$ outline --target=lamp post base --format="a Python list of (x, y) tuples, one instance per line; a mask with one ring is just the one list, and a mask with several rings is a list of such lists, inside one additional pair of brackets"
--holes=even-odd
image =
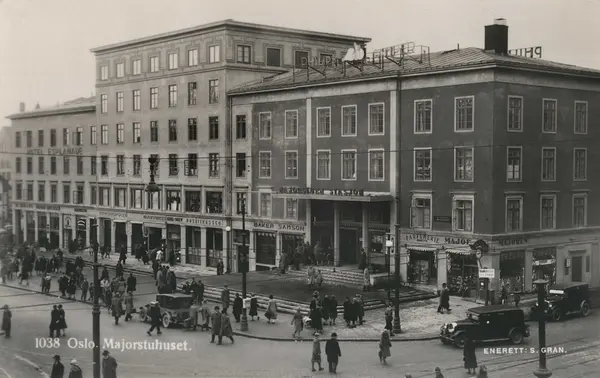
[(243, 309), (242, 315), (241, 318), (241, 328), (240, 328), (242, 332), (248, 332), (248, 324), (247, 309)]
[(536, 377), (541, 378), (547, 378), (551, 376), (552, 374), (553, 373), (549, 370), (545, 368), (539, 368), (533, 373)]
[(398, 315), (396, 315), (393, 320), (393, 333), (395, 334), (399, 334), (402, 332), (401, 328), (401, 324), (400, 319)]

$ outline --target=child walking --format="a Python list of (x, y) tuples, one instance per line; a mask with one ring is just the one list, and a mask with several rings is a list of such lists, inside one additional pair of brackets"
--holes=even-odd
[(321, 361), (321, 350), (319, 337), (319, 333), (315, 333), (314, 336), (312, 352), (312, 357), (311, 362), (312, 368), (312, 372), (316, 372), (315, 365), (317, 362), (319, 371), (323, 371), (324, 369), (322, 368)]

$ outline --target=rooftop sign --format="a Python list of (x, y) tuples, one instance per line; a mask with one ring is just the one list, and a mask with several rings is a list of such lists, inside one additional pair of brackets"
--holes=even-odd
[(508, 53), (509, 55), (516, 56), (531, 58), (541, 59), (542, 57), (542, 46), (534, 46), (536, 47), (521, 48), (509, 50)]

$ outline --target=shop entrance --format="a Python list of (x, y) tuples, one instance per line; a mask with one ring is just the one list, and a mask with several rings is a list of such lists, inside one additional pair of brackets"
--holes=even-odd
[(572, 272), (571, 277), (573, 282), (582, 282), (583, 280), (583, 256), (573, 256), (572, 259)]
[(428, 251), (409, 250), (409, 264), (407, 268), (408, 282), (416, 284), (428, 285), (437, 280), (437, 269), (435, 263), (435, 253)]
[(359, 242), (359, 234), (358, 230), (352, 229), (340, 229), (340, 264), (357, 264), (357, 257), (359, 253), (359, 248), (358, 250)]

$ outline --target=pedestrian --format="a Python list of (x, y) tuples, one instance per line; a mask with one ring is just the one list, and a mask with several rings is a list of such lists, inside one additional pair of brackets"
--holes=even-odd
[(436, 367), (434, 371), (435, 373), (435, 378), (444, 378), (444, 375), (442, 373), (440, 368), (438, 367)]
[(204, 302), (204, 298), (205, 286), (202, 282), (203, 281), (198, 281), (197, 286), (197, 292), (196, 292), (198, 303), (202, 303)]
[(249, 316), (251, 316), (252, 321), (254, 321), (254, 317), (257, 317), (257, 321), (261, 320), (260, 319), (260, 317), (258, 315), (258, 299), (253, 295), (255, 294), (251, 294), (250, 303), (250, 307)]
[(211, 343), (214, 343), (215, 339), (215, 336), (218, 336), (218, 345), (222, 345), (221, 327), (222, 317), (221, 315), (219, 306), (215, 306), (213, 314), (211, 316)]
[(265, 316), (267, 319), (269, 324), (274, 324), (274, 323), (277, 318), (277, 305), (276, 301), (273, 296), (274, 295), (269, 295), (269, 299), (266, 312), (265, 311)]
[(64, 378), (64, 366), (61, 362), (60, 356), (58, 355), (54, 355), (54, 362), (52, 367), (51, 372), (50, 378)]
[(316, 333), (320, 333), (320, 335), (323, 331), (322, 315), (322, 311), (320, 306), (319, 306), (310, 312), (311, 326), (315, 332)]
[(515, 291), (513, 294), (514, 304), (515, 302), (515, 307), (519, 308), (519, 304), (521, 299), (520, 291)]
[(442, 286), (442, 288), (440, 291), (440, 300), (438, 308), (438, 313), (443, 313), (443, 309), (449, 312), (451, 311), (449, 302), (450, 298), (449, 292), (447, 288), (447, 284), (443, 282)]
[(321, 270), (319, 269), (316, 274), (316, 281), (318, 289), (321, 290), (324, 280)]
[(485, 365), (481, 365), (478, 373), (477, 378), (487, 378), (488, 376), (487, 371), (487, 367)]
[(331, 306), (330, 299), (328, 295), (325, 295), (322, 302), (322, 313), (321, 313), (323, 321), (323, 325), (327, 325), (329, 322), (330, 315), (331, 311)]
[(231, 323), (229, 315), (227, 314), (227, 310), (225, 307), (222, 311), (221, 316), (222, 316), (221, 323), (221, 328), (219, 336), (220, 344), (223, 337), (225, 337), (229, 338), (232, 344), (234, 343), (233, 332)]
[(204, 299), (202, 306), (200, 310), (200, 314), (202, 317), (202, 321), (201, 330), (207, 330), (207, 332), (210, 328), (210, 311), (208, 305), (208, 301)]
[(151, 321), (151, 327), (147, 332), (147, 333), (150, 337), (152, 334), (152, 332), (155, 328), (157, 331), (157, 335), (161, 335), (162, 333), (160, 328), (161, 324), (161, 310), (158, 303), (159, 302), (153, 301), (149, 309), (149, 314)]
[(134, 273), (130, 273), (130, 276), (127, 278), (126, 289), (127, 292), (134, 292), (136, 291), (137, 281), (136, 277), (132, 274)]
[(311, 362), (312, 372), (316, 372), (315, 366), (315, 362), (318, 366), (319, 371), (323, 371), (321, 360), (321, 346), (319, 337), (319, 333), (315, 333), (314, 336), (312, 348), (312, 355)]
[(365, 267), (363, 273), (363, 291), (367, 292), (370, 291), (371, 282), (370, 281), (370, 272), (368, 267)]
[(502, 304), (507, 304), (508, 297), (508, 293), (507, 289), (506, 284), (502, 284), (500, 297), (501, 303)]
[(338, 314), (338, 302), (334, 294), (330, 298), (330, 303), (329, 307), (330, 309), (329, 313), (330, 319), (329, 324), (331, 325), (335, 325)]
[(347, 327), (351, 327), (351, 322), (353, 318), (353, 308), (352, 303), (349, 297), (346, 297), (346, 298), (343, 304), (343, 316), (346, 323)]
[(227, 309), (229, 307), (230, 301), (230, 290), (229, 290), (227, 285), (225, 285), (224, 288), (221, 293), (221, 301), (222, 307), (223, 309)]
[(78, 362), (74, 359), (70, 362), (70, 370), (68, 378), (83, 378), (83, 373), (82, 369), (78, 366)]
[(81, 295), (80, 300), (83, 301), (87, 301), (87, 297), (89, 288), (89, 283), (86, 278), (84, 276), (83, 281), (81, 284)]
[(166, 283), (166, 279), (165, 274), (163, 269), (159, 269), (156, 276), (156, 285), (158, 289), (158, 293), (161, 294), (165, 292)]
[(390, 332), (390, 336), (393, 336), (393, 309), (391, 305), (392, 304), (389, 304), (385, 312), (385, 329), (389, 331)]
[(76, 290), (77, 286), (74, 274), (72, 274), (70, 279), (68, 279), (67, 288), (67, 298), (73, 300), (71, 299), (75, 299)]
[(121, 263), (121, 261), (124, 265), (126, 263), (127, 255), (127, 251), (125, 246), (121, 244), (119, 256), (119, 261), (117, 262)]
[(325, 349), (325, 354), (326, 352), (329, 368), (329, 373), (337, 373), (337, 368), (341, 354), (339, 343), (337, 340), (337, 333), (333, 332), (330, 339), (326, 342)]
[(386, 359), (391, 356), (390, 347), (391, 349), (392, 343), (391, 345), (390, 335), (388, 331), (384, 329), (381, 335), (379, 345), (379, 356), (380, 362), (383, 364), (387, 364)]
[(10, 338), (11, 336), (11, 323), (12, 313), (10, 310), (8, 305), (4, 305), (3, 308), (2, 329), (5, 333), (5, 338)]
[(294, 328), (293, 336), (292, 337), (296, 339), (300, 339), (301, 337), (301, 333), (303, 329), (303, 316), (300, 308), (297, 308), (295, 313), (294, 314), (292, 319), (291, 324)]
[(132, 292), (128, 292), (124, 299), (125, 305), (125, 316), (124, 320), (128, 322), (131, 318), (132, 320), (132, 315), (134, 311), (133, 294)]
[(66, 328), (67, 330), (66, 315), (65, 310), (64, 310), (62, 305), (58, 305), (59, 318), (58, 331), (60, 337), (61, 330), (62, 332), (62, 336), (64, 337), (66, 333), (65, 332)]
[(233, 304), (233, 313), (236, 323), (240, 323), (240, 318), (243, 308), (243, 303), (242, 299), (239, 294), (240, 293), (236, 293), (235, 296)]
[(115, 358), (111, 356), (108, 350), (104, 350), (102, 356), (103, 354), (102, 368), (103, 378), (117, 378), (117, 367), (118, 365)]
[(475, 351), (475, 345), (471, 336), (472, 335), (468, 335), (463, 349), (463, 355), (464, 367), (467, 371), (469, 375), (476, 374), (477, 362)]
[(311, 289), (314, 287), (315, 279), (315, 268), (311, 265), (310, 265), (307, 270), (307, 279), (309, 288)]
[(355, 299), (355, 311), (357, 312), (358, 322), (359, 325), (363, 325), (364, 321), (364, 317), (365, 313), (364, 308), (364, 303), (360, 294), (356, 294)]
[(115, 320), (115, 325), (119, 325), (119, 320), (123, 313), (123, 307), (122, 309), (123, 301), (121, 296), (119, 293), (115, 293), (115, 294), (112, 300), (111, 306), (112, 312), (112, 316)]
[(48, 337), (52, 338), (59, 337), (60, 335), (60, 328), (59, 330), (60, 322), (60, 313), (57, 305), (54, 305), (52, 310), (51, 311), (51, 319), (49, 327), (50, 332)]

